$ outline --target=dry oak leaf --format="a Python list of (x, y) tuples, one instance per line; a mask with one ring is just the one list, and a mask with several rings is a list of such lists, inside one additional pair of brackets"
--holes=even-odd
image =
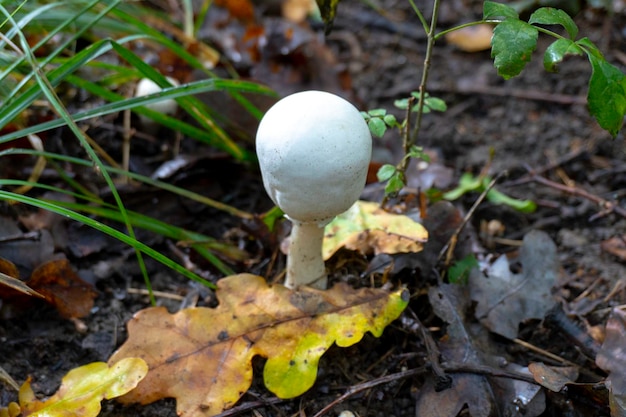
[(405, 215), (390, 213), (382, 209), (378, 203), (362, 201), (357, 201), (350, 209), (336, 217), (333, 221), (326, 226), (322, 252), (324, 259), (328, 259), (338, 250), (343, 247), (366, 254), (373, 252), (376, 256), (381, 253), (392, 254), (400, 253), (417, 252), (421, 251), (424, 243), (428, 237), (428, 233), (423, 226)]
[(101, 400), (121, 396), (134, 388), (137, 384), (148, 373), (148, 367), (142, 359), (136, 358), (126, 358), (109, 366), (103, 362), (96, 362), (73, 369), (64, 376), (59, 390), (52, 396), (44, 401), (37, 400), (28, 379), (21, 387), (19, 393), (20, 417), (42, 417), (94, 417), (98, 415), (101, 409)]
[(280, 285), (269, 286), (262, 277), (249, 274), (241, 274), (218, 280), (216, 294), (220, 303), (217, 308), (189, 308), (171, 315), (162, 307), (149, 308), (138, 312), (128, 323), (129, 338), (111, 358), (112, 363), (124, 357), (141, 357), (148, 363), (150, 371), (137, 388), (119, 400), (126, 403), (137, 402), (145, 404), (167, 397), (176, 398), (178, 415), (189, 417), (205, 417), (215, 415), (233, 406), (251, 385), (253, 373), (251, 359), (257, 355), (267, 358), (264, 370), (264, 382), (267, 388), (280, 398), (291, 398), (300, 395), (309, 389), (315, 381), (320, 357), (334, 343), (342, 347), (356, 344), (368, 331), (378, 338), (387, 325), (399, 316), (408, 303), (408, 295), (405, 290), (390, 292), (380, 289), (364, 288), (357, 290), (341, 283), (326, 291), (304, 288), (294, 291)]

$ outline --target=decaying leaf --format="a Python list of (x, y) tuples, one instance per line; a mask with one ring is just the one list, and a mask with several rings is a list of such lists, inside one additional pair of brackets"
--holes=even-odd
[(87, 316), (93, 306), (96, 293), (92, 286), (82, 280), (73, 269), (67, 259), (60, 259), (47, 262), (34, 270), (28, 282), (29, 286), (44, 296), (47, 301), (55, 306), (61, 316), (68, 318), (75, 318)]
[[(428, 379), (417, 395), (415, 415), (421, 417), (456, 417), (466, 405), (469, 409), (469, 414), (473, 417), (489, 417), (496, 414), (496, 399), (488, 379), (482, 375), (458, 373), (452, 376), (451, 386), (447, 389), (438, 390), (432, 377)], [(457, 285), (443, 284), (436, 288), (431, 288), (428, 295), (435, 314), (448, 324), (446, 338), (440, 341), (439, 346), (442, 361), (473, 365), (482, 363), (480, 353), (474, 346), (471, 339), (464, 326), (464, 318), (461, 313), (465, 308), (465, 297), (461, 292), (463, 288)]]
[(315, 0), (284, 0), (282, 4), (282, 14), (286, 19), (296, 23), (300, 23), (304, 21), (309, 14), (311, 14), (317, 10), (317, 6)]
[(528, 369), (537, 383), (546, 388), (554, 392), (558, 392), (569, 383), (574, 383), (578, 377), (578, 370), (574, 367), (559, 367), (549, 366), (540, 362), (536, 362), (528, 364)]
[(343, 247), (366, 254), (372, 252), (376, 255), (382, 253), (393, 254), (398, 253), (417, 252), (421, 251), (423, 244), (427, 239), (428, 233), (424, 227), (410, 218), (404, 215), (389, 213), (380, 208), (379, 204), (373, 202), (357, 201), (350, 209), (335, 218), (330, 224), (326, 226), (323, 247), (323, 259), (328, 259), (338, 250)]
[(142, 310), (128, 323), (129, 338), (109, 361), (114, 362), (125, 357), (141, 357), (149, 364), (150, 372), (137, 388), (120, 399), (125, 403), (138, 402), (145, 404), (167, 397), (176, 397), (178, 414), (182, 416), (203, 417), (215, 415), (233, 406), (249, 387), (252, 379), (251, 359), (257, 355), (267, 358), (264, 370), (264, 381), (267, 388), (281, 398), (295, 397), (307, 391), (315, 382), (319, 358), (334, 343), (343, 347), (357, 343), (367, 331), (378, 337), (389, 323), (400, 315), (409, 300), (403, 290), (390, 293), (384, 290), (366, 288), (355, 290), (341, 282), (326, 292), (304, 287), (298, 291), (290, 290), (281, 285), (268, 286), (262, 277), (249, 274), (241, 274), (219, 280), (216, 294), (220, 303), (217, 308), (191, 308), (172, 314), (159, 307)]
[(606, 325), (606, 334), (604, 342), (601, 349), (596, 358), (596, 364), (601, 368), (610, 373), (608, 380), (609, 386), (609, 402), (611, 410), (611, 416), (618, 417), (626, 416), (626, 311), (619, 308), (614, 308)]
[(539, 231), (531, 231), (524, 238), (518, 261), (522, 271), (517, 274), (511, 272), (509, 260), (504, 256), (499, 257), (494, 264), (490, 266), (485, 274), (475, 269), (470, 276), (471, 297), (478, 303), (476, 310), (476, 317), (491, 331), (511, 339), (517, 338), (518, 326), (522, 321), (532, 318), (543, 318), (548, 310), (553, 306), (554, 302), (551, 295), (551, 288), (555, 285), (559, 269), (559, 264), (556, 254), (556, 246), (546, 233)]
[(100, 412), (102, 400), (114, 398), (124, 394), (133, 389), (144, 377), (149, 370), (144, 360), (137, 358), (126, 358), (110, 366), (103, 362), (96, 362), (72, 370), (66, 374), (58, 391), (52, 396), (44, 401), (37, 400), (28, 379), (21, 387), (19, 393), (19, 404), (22, 417), (32, 416), (45, 417), (64, 417), (77, 416), (86, 417), (97, 416)]
[(27, 286), (24, 282), (19, 279), (19, 272), (16, 266), (11, 262), (0, 257), (0, 298), (3, 298), (5, 292), (1, 286), (3, 285), (16, 291), (26, 295), (44, 297), (31, 288)]

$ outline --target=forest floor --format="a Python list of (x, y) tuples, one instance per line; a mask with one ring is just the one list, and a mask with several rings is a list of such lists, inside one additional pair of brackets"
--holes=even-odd
[[(413, 198), (420, 189), (452, 189), (464, 172), (502, 176), (495, 187), (511, 196), (536, 202), (538, 209), (530, 214), (485, 201), (473, 211), (458, 246), (459, 257), (473, 252), (487, 271), (498, 256), (506, 253), (516, 274), (557, 264), (548, 315), (521, 321), (516, 337), (503, 337), (487, 331), (506, 317), (475, 318), (476, 298), (472, 304), (467, 286), (437, 284), (437, 254), (479, 195), (473, 192), (448, 205), (431, 206), (424, 222), (432, 237), (420, 257), (398, 259), (390, 278), (407, 286), (412, 294), (409, 310), (378, 339), (367, 335), (361, 343), (347, 349), (333, 348), (323, 356), (316, 386), (294, 400), (278, 400), (263, 387), (260, 372), (262, 361), (255, 363), (255, 379), (250, 390), (227, 415), (268, 416), (314, 415), (335, 401), (329, 416), (347, 410), (361, 417), (499, 416), (609, 416), (608, 392), (602, 383), (608, 374), (596, 364), (610, 316), (619, 324), (618, 307), (626, 305), (626, 154), (623, 132), (613, 139), (589, 116), (585, 101), (590, 68), (582, 56), (565, 60), (558, 75), (543, 71), (541, 55), (549, 40), (541, 38), (538, 51), (520, 76), (507, 81), (498, 78), (488, 51), (469, 53), (443, 41), (435, 46), (427, 91), (447, 101), (447, 112), (425, 114), (419, 142), (433, 158), (427, 170), (418, 171), (412, 164), (403, 207), (409, 212), (419, 209)], [(5, 304), (0, 325), (0, 366), (20, 383), (32, 375), (34, 391), (43, 396), (54, 393), (66, 371), (90, 362), (107, 360), (126, 338), (125, 323), (149, 303), (132, 249), (73, 222), (57, 221), (52, 232), (55, 248), (0, 243), (1, 257), (35, 257), (48, 250), (67, 257), (80, 276), (94, 284), (98, 294), (91, 313), (77, 321), (63, 319), (51, 307), (38, 303), (21, 312)], [(358, 1), (341, 2), (333, 31), (324, 39), (322, 28), (305, 25), (283, 61), (286, 70), (275, 74), (268, 66), (252, 65), (242, 69), (254, 80), (270, 85), (281, 95), (313, 88), (340, 93), (362, 109), (384, 108), (403, 118), (403, 112), (393, 110), (393, 102), (418, 89), (427, 41), (407, 1), (384, 0), (385, 17)], [(172, 176), (172, 181), (254, 214), (271, 208), (257, 171), (206, 151), (197, 163)], [(120, 189), (127, 207), (229, 242), (247, 241), (251, 233), (239, 219), (154, 189)], [(582, 34), (598, 44), (609, 62), (626, 69), (626, 12), (610, 15), (586, 6), (575, 18)], [(174, 297), (157, 297), (158, 303), (175, 311), (191, 299), (210, 305), (211, 292), (148, 259), (147, 266), (154, 289)], [(513, 379), (496, 371), (519, 370), (536, 363), (572, 368), (577, 376), (558, 393)], [(145, 406), (124, 406), (105, 400), (101, 416), (175, 416), (175, 400), (167, 399)], [(454, 0), (443, 3), (439, 23), (442, 29), (482, 16), (480, 5)], [(257, 244), (249, 262), (231, 265), (236, 271), (263, 274), (275, 249)], [(374, 142), (376, 162), (395, 162), (401, 155), (399, 138), (392, 132)], [(135, 140), (132, 161), (144, 170), (160, 149), (153, 141)], [(141, 232), (140, 239), (175, 258), (180, 249), (163, 237)], [(21, 230), (10, 207), (4, 207), (2, 236)], [(334, 279), (364, 272), (332, 260), (328, 263)], [(440, 299), (460, 299), (453, 325), (449, 320), (450, 309), (433, 301), (432, 291), (438, 291)], [(102, 131), (102, 138), (94, 137), (107, 148), (120, 141), (119, 131)], [(0, 383), (0, 406), (16, 399), (16, 393)], [(62, 133), (54, 133), (48, 145), (70, 153), (77, 150), (61, 144)], [(454, 388), (435, 393), (434, 384), (446, 381), (444, 374), (456, 380)], [(366, 188), (367, 199), (381, 199), (381, 186), (373, 182)], [(480, 358), (466, 363), (457, 359), (460, 348)], [(183, 142), (182, 153), (194, 154), (200, 145)], [(256, 125), (248, 120), (239, 122), (252, 138)], [(450, 341), (450, 329), (464, 332), (462, 338)], [(237, 118), (237, 112), (224, 105), (227, 119)], [(625, 356), (612, 358), (626, 370)], [(517, 258), (523, 237), (526, 256)], [(207, 275), (216, 279), (219, 274), (208, 267)], [(531, 240), (534, 230), (547, 233)], [(382, 269), (368, 265), (377, 274)]]

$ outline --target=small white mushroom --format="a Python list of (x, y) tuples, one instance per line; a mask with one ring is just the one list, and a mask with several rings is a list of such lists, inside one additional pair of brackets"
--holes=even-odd
[(327, 276), (322, 255), (324, 228), (335, 216), (347, 210), (359, 197), (364, 187), (372, 150), (372, 141), (369, 129), (361, 114), (351, 103), (333, 94), (319, 91), (305, 91), (285, 97), (269, 109), (261, 121), (256, 138), (256, 149), (265, 188), (274, 203), (283, 210), (293, 224), (287, 264), (286, 286), (293, 289), (305, 284), (324, 290), (327, 285)]
[[(145, 105), (145, 107), (166, 115), (173, 115), (177, 109), (177, 102), (173, 99), (168, 98)], [(142, 78), (137, 84), (135, 92), (135, 97), (140, 97), (160, 92), (162, 89), (159, 85), (149, 78)], [(169, 83), (175, 86), (179, 86), (180, 84), (177, 80), (171, 77), (166, 77)], [(150, 123), (151, 119), (144, 116), (140, 115), (142, 122), (146, 123)]]

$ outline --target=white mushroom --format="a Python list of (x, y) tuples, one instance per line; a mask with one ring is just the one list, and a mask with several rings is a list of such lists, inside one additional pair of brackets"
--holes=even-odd
[(286, 286), (293, 289), (306, 284), (323, 290), (327, 285), (327, 276), (322, 255), (324, 228), (335, 216), (347, 210), (359, 197), (365, 184), (372, 148), (372, 141), (369, 129), (360, 112), (349, 102), (335, 95), (319, 91), (307, 91), (294, 94), (282, 99), (269, 109), (261, 121), (256, 137), (256, 149), (265, 188), (274, 203), (282, 209), (293, 224), (287, 264)]
[[(177, 109), (177, 102), (173, 99), (168, 98), (145, 105), (145, 107), (166, 115), (173, 115)], [(159, 85), (149, 78), (142, 78), (137, 84), (135, 92), (135, 97), (140, 97), (160, 92), (162, 89)], [(171, 77), (165, 77), (172, 86), (179, 86), (180, 84), (177, 80)], [(152, 120), (140, 114), (141, 121), (145, 123), (149, 123)]]

